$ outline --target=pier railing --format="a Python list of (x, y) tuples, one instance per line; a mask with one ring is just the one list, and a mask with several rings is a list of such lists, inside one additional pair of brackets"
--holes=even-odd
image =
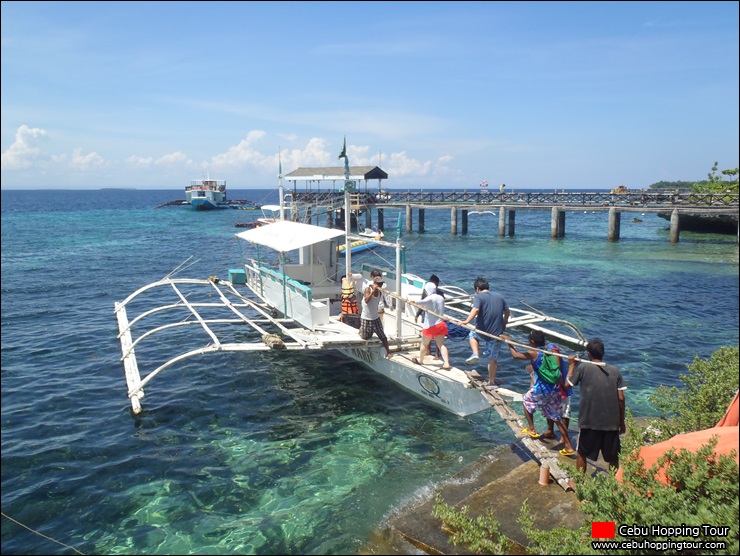
[[(546, 208), (555, 206), (580, 208), (609, 207), (636, 207), (664, 209), (683, 208), (738, 209), (740, 205), (738, 194), (649, 191), (642, 191), (625, 193), (597, 192), (504, 192), (468, 190), (447, 192), (431, 190), (433, 191), (384, 191), (380, 193), (359, 192), (359, 203), (366, 205), (399, 205), (452, 206), (499, 205)], [(341, 207), (343, 199), (343, 192), (294, 192), (294, 201), (300, 203)]]

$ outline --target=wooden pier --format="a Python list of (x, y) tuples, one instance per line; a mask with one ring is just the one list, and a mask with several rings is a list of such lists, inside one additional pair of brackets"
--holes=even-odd
[[(733, 194), (653, 191), (649, 190), (625, 193), (599, 192), (523, 192), (467, 191), (391, 192), (373, 193), (367, 190), (358, 193), (352, 209), (365, 216), (365, 227), (372, 227), (374, 210), (377, 215), (376, 223), (380, 229), (384, 229), (384, 211), (389, 208), (405, 211), (406, 233), (412, 233), (414, 226), (414, 210), (416, 210), (417, 232), (425, 232), (425, 210), (450, 210), (450, 231), (451, 235), (468, 234), (468, 215), (488, 213), (498, 217), (498, 233), (501, 237), (515, 235), (516, 212), (523, 210), (551, 210), (550, 234), (552, 238), (565, 238), (566, 211), (608, 212), (607, 240), (618, 241), (620, 234), (621, 214), (633, 212), (671, 213), (669, 241), (674, 244), (679, 241), (682, 215), (723, 215), (734, 219), (736, 228), (740, 211), (739, 195)], [(292, 198), (295, 214), (318, 218), (322, 214), (327, 214), (327, 225), (332, 226), (335, 211), (343, 211), (343, 193), (334, 191), (310, 191), (302, 193), (294, 191)], [(737, 236), (740, 241), (740, 227)]]

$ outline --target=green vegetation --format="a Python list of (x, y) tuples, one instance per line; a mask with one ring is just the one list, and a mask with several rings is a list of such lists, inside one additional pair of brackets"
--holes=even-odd
[[(692, 191), (696, 193), (738, 193), (738, 168), (722, 170), (719, 175), (716, 174), (718, 167), (718, 162), (715, 162), (708, 176), (708, 181), (698, 182), (693, 185)], [(729, 178), (726, 182), (723, 176), (728, 176)]]
[(710, 360), (702, 360), (697, 357), (688, 368), (689, 374), (678, 376), (684, 387), (681, 391), (675, 387), (660, 386), (650, 400), (659, 410), (661, 417), (649, 423), (650, 437), (645, 439), (655, 443), (681, 433), (705, 429), (714, 426), (722, 418), (738, 387), (739, 359), (739, 348), (723, 347), (711, 355)]
[(443, 502), (440, 494), (436, 492), (436, 502), (433, 515), (442, 520), (444, 525), (443, 530), (448, 533), (452, 544), (466, 546), (475, 553), (488, 554), (504, 554), (512, 543), (501, 533), (499, 521), (489, 513), (473, 519), (467, 516), (468, 507), (464, 506), (459, 510)]
[(694, 182), (682, 181), (662, 181), (651, 184), (648, 189), (689, 190), (695, 193), (738, 193), (738, 168), (722, 170), (719, 175), (717, 174), (718, 168), (718, 162), (715, 162), (706, 180)]
[[(685, 389), (660, 387), (651, 398), (662, 414), (641, 427), (629, 415), (627, 431), (622, 443), (623, 481), (619, 482), (612, 473), (579, 476), (571, 463), (563, 465), (572, 477), (577, 477), (576, 494), (582, 503), (581, 510), (587, 518), (577, 530), (560, 527), (549, 530), (536, 530), (526, 500), (522, 507), (519, 522), (529, 541), (527, 551), (531, 554), (631, 554), (678, 553), (676, 549), (663, 551), (652, 548), (621, 550), (595, 550), (591, 543), (591, 522), (613, 522), (617, 525), (700, 527), (706, 525), (730, 527), (726, 537), (702, 534), (698, 537), (671, 535), (669, 540), (694, 542), (709, 540), (727, 542), (726, 550), (703, 550), (701, 554), (738, 554), (740, 550), (739, 472), (734, 457), (714, 455), (715, 438), (696, 452), (668, 450), (652, 467), (646, 469), (639, 457), (640, 447), (672, 436), (678, 432), (687, 432), (712, 427), (720, 420), (738, 389), (739, 381), (738, 347), (723, 347), (706, 360), (696, 359), (688, 367), (688, 374), (679, 377)], [(453, 544), (465, 544), (472, 551), (498, 553), (493, 546), (505, 547), (497, 521), (489, 514), (484, 523), (467, 517), (467, 507), (458, 510), (445, 505), (438, 495), (435, 515), (441, 518), (445, 528), (455, 533), (450, 540)], [(617, 530), (615, 541), (641, 541), (664, 542), (669, 538), (657, 536), (622, 537)], [(658, 479), (661, 468), (667, 479), (667, 485)], [(495, 544), (486, 546), (485, 539)]]

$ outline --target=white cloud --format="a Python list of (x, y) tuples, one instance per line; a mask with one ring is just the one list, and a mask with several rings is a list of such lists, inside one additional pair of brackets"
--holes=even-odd
[[(303, 149), (292, 149), (281, 153), (284, 170), (288, 172), (292, 171), (300, 167), (314, 167), (339, 166), (339, 163), (333, 164), (331, 155), (328, 150), (325, 139), (311, 138)], [(338, 156), (339, 152), (338, 150), (335, 156)]]
[(431, 161), (422, 162), (409, 157), (406, 151), (402, 151), (398, 153), (393, 153), (388, 156), (388, 162), (383, 169), (390, 175), (402, 177), (412, 175), (425, 176), (430, 173), (432, 165)]
[(3, 171), (8, 170), (16, 170), (30, 167), (34, 161), (38, 158), (41, 153), (41, 149), (37, 145), (48, 137), (47, 131), (39, 128), (30, 128), (24, 124), (19, 127), (16, 133), (15, 141), (1, 157), (1, 167)]
[(125, 160), (128, 165), (143, 168), (149, 168), (152, 164), (154, 159), (151, 157), (141, 157), (134, 155)]
[[(251, 130), (241, 141), (209, 159), (194, 161), (183, 152), (178, 150), (158, 157), (151, 156), (131, 155), (123, 161), (122, 165), (132, 170), (141, 170), (148, 174), (157, 170), (168, 174), (194, 171), (224, 174), (243, 179), (242, 175), (247, 175), (253, 184), (263, 182), (270, 176), (277, 176), (280, 156), (284, 175), (300, 167), (341, 167), (345, 162), (337, 158), (342, 145), (339, 141), (330, 145), (325, 138), (312, 137), (301, 145), (268, 152), (269, 144), (279, 141), (296, 142), (295, 138), (285, 134), (269, 134), (262, 130)], [(40, 171), (53, 171), (61, 176), (65, 169), (72, 170), (76, 177), (72, 178), (76, 184), (82, 184), (80, 175), (90, 179), (103, 179), (94, 171), (115, 168), (119, 163), (104, 158), (95, 151), (84, 153), (83, 148), (75, 148), (71, 153), (43, 154), (39, 142), (47, 138), (47, 133), (42, 129), (32, 129), (24, 125), (18, 129), (15, 142), (2, 156), (2, 171), (23, 169), (34, 166)], [(395, 178), (408, 180), (423, 176), (429, 178), (435, 173), (451, 175), (447, 165), (454, 157), (442, 156), (435, 161), (422, 161), (410, 157), (407, 151), (393, 153), (379, 152), (369, 145), (356, 145), (349, 143), (346, 148), (351, 166), (365, 166), (378, 165)], [(159, 179), (151, 175), (149, 179)]]
[(86, 171), (95, 167), (102, 167), (106, 165), (106, 161), (95, 152), (84, 155), (83, 156), (81, 147), (73, 150), (73, 154), (69, 164), (71, 168), (82, 171)]
[(192, 162), (183, 152), (178, 151), (173, 153), (165, 155), (156, 160), (155, 164), (159, 166), (172, 166), (183, 163), (187, 165), (192, 164)]
[(263, 138), (266, 134), (264, 131), (256, 130), (248, 133), (247, 137), (237, 145), (230, 148), (225, 152), (212, 157), (210, 164), (214, 169), (227, 169), (243, 167), (247, 165), (260, 166), (264, 163), (265, 155), (262, 154), (253, 147), (253, 143)]

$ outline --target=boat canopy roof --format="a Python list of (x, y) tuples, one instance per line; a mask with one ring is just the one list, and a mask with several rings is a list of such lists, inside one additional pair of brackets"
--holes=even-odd
[[(262, 210), (271, 211), (276, 211), (274, 212), (280, 211), (280, 205), (275, 205), (265, 204), (267, 205), (262, 205), (261, 208)], [(289, 207), (284, 207), (286, 212), (291, 209)]]
[[(344, 166), (338, 166), (336, 167), (298, 168), (285, 176), (288, 181), (296, 182), (300, 180), (313, 181), (324, 181), (345, 180)], [(377, 166), (349, 166), (350, 175), (349, 179), (360, 180), (368, 180), (377, 179), (379, 180), (388, 179), (388, 174)]]
[(237, 237), (255, 245), (266, 246), (279, 252), (284, 253), (342, 236), (346, 233), (342, 230), (326, 228), (285, 220), (272, 223), (235, 234)]

